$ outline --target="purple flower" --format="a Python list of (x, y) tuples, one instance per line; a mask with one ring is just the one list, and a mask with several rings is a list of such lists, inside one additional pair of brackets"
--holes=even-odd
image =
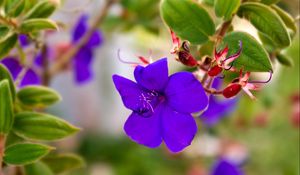
[[(229, 99), (222, 98), (224, 99), (222, 99), (212, 95), (209, 98), (209, 104), (207, 109), (200, 117), (203, 122), (205, 125), (210, 127), (216, 124), (224, 117), (228, 115), (233, 112), (236, 107), (238, 99), (237, 98)], [(220, 89), (222, 82), (219, 78), (215, 78), (215, 79), (212, 86), (215, 89)]]
[(212, 169), (211, 175), (243, 175), (244, 173), (240, 169), (239, 167), (224, 159), (220, 159), (220, 161), (219, 159), (213, 167), (213, 171)]
[[(18, 59), (17, 59), (13, 57), (6, 57), (8, 58), (4, 58), (0, 63), (7, 67), (11, 74), (14, 79), (15, 80), (18, 76), (21, 71), (22, 71), (22, 67)], [(41, 79), (40, 78), (32, 68), (28, 69), (20, 83), (20, 86), (24, 86), (28, 85), (39, 84), (41, 83)]]
[(19, 42), (22, 47), (25, 47), (29, 45), (30, 43), (28, 36), (24, 34), (20, 34), (19, 37)]
[[(93, 75), (92, 70), (93, 52), (94, 48), (98, 47), (98, 46), (102, 45), (103, 41), (103, 37), (101, 32), (99, 31), (95, 31), (92, 35), (90, 39), (85, 46), (81, 48), (74, 58), (73, 61), (73, 65), (75, 76), (76, 82), (80, 84), (85, 82), (91, 79)], [(88, 28), (87, 19), (88, 21), (88, 16), (86, 15), (82, 15), (79, 20), (74, 29), (73, 34), (72, 42), (75, 43), (79, 41), (84, 35), (87, 32)]]
[(127, 120), (124, 127), (125, 132), (133, 141), (151, 148), (157, 147), (164, 141), (168, 148), (173, 152), (179, 152), (189, 145), (190, 145), (197, 131), (197, 126), (191, 113), (201, 111), (207, 106), (208, 100), (201, 83), (196, 79), (192, 73), (186, 72), (181, 72), (168, 76), (167, 58), (163, 58), (145, 67), (139, 66), (135, 67), (134, 76), (137, 83), (118, 75), (113, 75), (113, 79), (115, 86), (122, 98), (124, 106), (133, 111)]

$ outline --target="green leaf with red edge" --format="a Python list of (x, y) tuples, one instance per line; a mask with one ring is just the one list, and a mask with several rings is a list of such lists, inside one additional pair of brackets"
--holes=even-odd
[(270, 7), (266, 5), (260, 3), (252, 2), (248, 2), (242, 4), (239, 9), (238, 14), (241, 17), (243, 17), (249, 20), (252, 24), (258, 30), (266, 35), (275, 42), (278, 47), (286, 47), (290, 45), (291, 43), (291, 39), (286, 26), (278, 14)]
[(160, 9), (161, 15), (166, 24), (182, 39), (190, 41), (193, 44), (202, 44), (208, 40), (210, 36), (214, 35), (215, 31), (215, 25), (211, 17), (205, 9), (201, 5), (196, 2), (192, 0), (162, 0)]
[(236, 53), (238, 51), (239, 47), (239, 41), (243, 42), (242, 43), (242, 51), (240, 56), (233, 63), (234, 67), (239, 68), (237, 69), (243, 68), (244, 70), (256, 72), (268, 72), (272, 70), (272, 66), (267, 52), (257, 40), (249, 34), (244, 32), (231, 32), (226, 35), (223, 40), (224, 44), (228, 44), (229, 50), (229, 51), (228, 55), (232, 55)]

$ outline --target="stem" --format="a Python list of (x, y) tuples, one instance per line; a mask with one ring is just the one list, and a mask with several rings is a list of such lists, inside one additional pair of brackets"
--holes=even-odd
[(98, 26), (102, 23), (106, 16), (110, 8), (115, 2), (117, 0), (107, 0), (107, 1), (104, 7), (96, 18), (94, 22), (91, 26), (91, 27), (78, 42), (74, 44), (72, 48), (71, 48), (64, 54), (59, 58), (58, 58), (56, 62), (51, 68), (49, 71), (49, 75), (52, 76), (54, 75), (62, 69), (77, 53), (81, 48), (87, 44), (93, 34), (98, 28)]
[(227, 33), (226, 32), (230, 26), (232, 21), (233, 20), (229, 20), (227, 21), (222, 24), (218, 33), (218, 36), (222, 38), (223, 37), (225, 37), (223, 36)]
[(204, 87), (204, 89), (207, 93), (217, 95), (219, 95), (223, 93), (222, 91), (217, 91), (213, 89), (211, 89)]
[(17, 27), (17, 25), (15, 21), (11, 20), (6, 18), (1, 15), (0, 16), (0, 23), (5, 24), (3, 25), (11, 26), (16, 29)]
[(47, 51), (48, 53), (47, 47), (48, 46), (44, 45), (43, 44), (41, 52), (42, 62), (43, 71), (42, 72), (42, 85), (47, 86), (49, 86), (50, 81), (49, 68), (49, 62), (47, 54), (48, 55)]
[(6, 135), (0, 134), (0, 175), (4, 175), (2, 172), (2, 167), (3, 159), (5, 148), (6, 139)]

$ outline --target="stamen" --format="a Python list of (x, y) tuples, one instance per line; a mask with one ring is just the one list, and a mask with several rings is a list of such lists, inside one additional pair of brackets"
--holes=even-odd
[(243, 41), (239, 40), (239, 49), (237, 53), (230, 56), (223, 61), (226, 65), (226, 61), (230, 63), (231, 62), (232, 62), (238, 57), (239, 57), (242, 51), (242, 42)]
[(270, 82), (272, 78), (273, 73), (271, 70), (269, 73), (269, 79), (265, 81), (248, 81), (248, 83), (257, 84), (261, 84), (259, 83), (264, 84)]
[(232, 66), (233, 68), (234, 61), (233, 61), (230, 66), (229, 68), (225, 68), (223, 69), (227, 71), (231, 70)]

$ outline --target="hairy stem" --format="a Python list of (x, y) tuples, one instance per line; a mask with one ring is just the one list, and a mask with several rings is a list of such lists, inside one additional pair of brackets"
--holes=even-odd
[(93, 34), (98, 28), (105, 18), (110, 8), (114, 3), (117, 0), (107, 0), (107, 1), (103, 9), (98, 11), (100, 11), (100, 12), (98, 16), (96, 18), (94, 22), (95, 23), (92, 23), (91, 27), (78, 42), (71, 47), (68, 51), (57, 59), (56, 63), (51, 67), (49, 71), (49, 75), (52, 76), (59, 72), (64, 66), (65, 65), (74, 57), (83, 46), (87, 44)]

